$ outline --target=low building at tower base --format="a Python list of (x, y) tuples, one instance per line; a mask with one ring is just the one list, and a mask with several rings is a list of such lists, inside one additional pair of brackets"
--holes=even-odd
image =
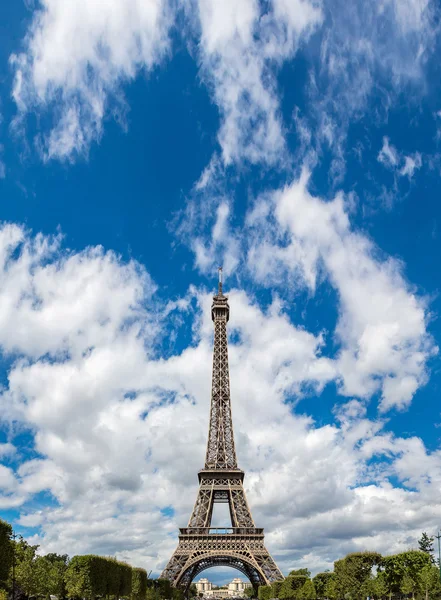
[(245, 582), (238, 578), (233, 579), (226, 587), (220, 587), (214, 586), (207, 578), (203, 578), (195, 583), (198, 594), (203, 594), (204, 597), (209, 598), (235, 598), (244, 597), (246, 589), (253, 585), (249, 582)]

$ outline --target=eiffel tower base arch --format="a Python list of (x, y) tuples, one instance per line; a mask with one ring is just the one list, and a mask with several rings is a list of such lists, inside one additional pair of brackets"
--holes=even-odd
[(253, 586), (266, 585), (276, 580), (283, 578), (277, 566), (264, 545), (263, 529), (255, 528), (233, 528), (216, 530), (212, 528), (181, 528), (178, 546), (161, 577), (169, 579), (172, 584), (186, 591), (196, 576), (203, 571), (210, 568), (220, 566), (227, 566), (239, 570), (249, 579)]
[(195, 559), (194, 563), (187, 568), (184, 572), (181, 579), (177, 585), (186, 589), (199, 574), (207, 569), (221, 566), (233, 568), (243, 573), (250, 581), (255, 586), (263, 584), (264, 579), (261, 572), (247, 559), (239, 556), (227, 555), (203, 555)]

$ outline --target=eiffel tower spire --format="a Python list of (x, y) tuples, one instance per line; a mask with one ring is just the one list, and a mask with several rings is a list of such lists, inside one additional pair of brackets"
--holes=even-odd
[[(262, 528), (256, 528), (246, 498), (243, 486), (244, 472), (238, 468), (234, 440), (231, 407), (228, 358), (227, 327), (230, 311), (228, 300), (222, 289), (222, 267), (219, 273), (218, 293), (213, 298), (211, 313), (214, 324), (214, 340), (211, 405), (205, 467), (199, 473), (199, 491), (187, 528), (181, 528), (178, 546), (160, 577), (171, 580), (173, 585), (186, 589), (197, 574), (208, 568), (221, 565), (235, 568), (243, 572), (255, 586), (283, 579), (282, 574), (264, 545), (264, 533)], [(216, 529), (211, 527), (213, 507), (216, 502), (228, 503), (231, 522), (231, 527)]]

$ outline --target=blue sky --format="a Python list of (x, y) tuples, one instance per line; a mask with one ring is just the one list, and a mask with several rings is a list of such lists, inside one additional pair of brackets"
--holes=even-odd
[(176, 543), (177, 527), (186, 525), (197, 490), (196, 471), (202, 466), (209, 407), (212, 333), (209, 306), (218, 264), (223, 264), (231, 303), (230, 346), (232, 391), (239, 464), (247, 471), (246, 488), (257, 525), (266, 527), (267, 544), (284, 572), (306, 565), (316, 572), (351, 550), (370, 548), (386, 553), (413, 546), (422, 531), (435, 532), (441, 523), (439, 312), (441, 114), (439, 6), (427, 0), (386, 0), (373, 6), (355, 2), (295, 0), (225, 2), (108, 0), (99, 7), (82, 0), (5, 2), (0, 6), (1, 280), (0, 338), (3, 389), (0, 401), (0, 514), (45, 551), (111, 553), (159, 574)]

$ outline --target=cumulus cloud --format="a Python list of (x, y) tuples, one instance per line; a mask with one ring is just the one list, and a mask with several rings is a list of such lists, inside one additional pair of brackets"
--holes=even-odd
[[(197, 490), (196, 472), (203, 464), (209, 410), (212, 345), (211, 295), (192, 287), (186, 299), (164, 305), (155, 298), (156, 287), (142, 267), (97, 247), (74, 253), (63, 250), (61, 237), (33, 236), (16, 225), (3, 225), (0, 231), (1, 322), (0, 341), (4, 354), (12, 358), (0, 402), (2, 422), (18, 423), (32, 435), (35, 456), (23, 458), (16, 469), (3, 465), (0, 470), (1, 506), (19, 508), (21, 525), (37, 531), (30, 541), (41, 544), (43, 551), (109, 553), (159, 573), (175, 546), (177, 528), (186, 524)], [(246, 487), (256, 523), (266, 527), (268, 545), (286, 572), (297, 560), (319, 570), (347, 551), (369, 547), (390, 551), (391, 531), (394, 536), (393, 550), (408, 546), (422, 528), (434, 527), (441, 515), (435, 498), (441, 479), (441, 455), (428, 452), (418, 438), (400, 439), (385, 430), (385, 422), (367, 419), (364, 403), (352, 400), (338, 407), (336, 423), (319, 427), (307, 414), (299, 415), (292, 409), (301, 397), (312, 403), (327, 383), (346, 376), (343, 359), (324, 355), (324, 338), (292, 323), (277, 296), (264, 311), (245, 291), (231, 290), (230, 359), (233, 410), (239, 463), (247, 472)], [(307, 247), (311, 221), (328, 253), (333, 279), (340, 281), (350, 269), (351, 276), (340, 292), (348, 316), (338, 326), (357, 377), (373, 368), (367, 341), (354, 359), (351, 344), (377, 325), (375, 339), (382, 358), (383, 327), (388, 331), (393, 311), (397, 322), (406, 316), (410, 323), (403, 333), (412, 352), (425, 316), (392, 265), (372, 263), (370, 246), (350, 231), (341, 198), (328, 205), (307, 195), (305, 178), (278, 197), (278, 218)], [(161, 339), (168, 336), (175, 312), (195, 310), (192, 344), (167, 358), (160, 356)], [(391, 333), (397, 349), (388, 368), (391, 372), (404, 362), (399, 333)], [(290, 219), (289, 204), (302, 202), (304, 218), (294, 227)], [(51, 495), (51, 505), (34, 507), (31, 498), (44, 490)], [(376, 309), (354, 307), (370, 284), (369, 295)], [(380, 289), (373, 289), (372, 272), (380, 278)], [(342, 266), (349, 250), (355, 254), (347, 267)], [(13, 452), (12, 443), (2, 450), (3, 457)], [(357, 339), (346, 338), (349, 324)], [(363, 380), (363, 393), (374, 389)], [(341, 242), (336, 239), (335, 228), (344, 234)], [(360, 270), (368, 276), (359, 281)]]
[(414, 293), (402, 275), (402, 265), (394, 259), (384, 257), (369, 239), (351, 228), (346, 200), (340, 192), (333, 201), (327, 202), (311, 195), (308, 189), (309, 173), (304, 169), (300, 178), (268, 199), (259, 200), (247, 219), (253, 240), (248, 251), (248, 262), (253, 276), (266, 285), (280, 284), (290, 277), (298, 285), (305, 286), (314, 293), (319, 282), (325, 277), (337, 291), (339, 317), (334, 335), (340, 346), (336, 364), (340, 376), (341, 394), (368, 397), (381, 390), (381, 409), (386, 410), (392, 407), (404, 408), (409, 405), (417, 388), (426, 382), (426, 361), (437, 350), (426, 328), (427, 310), (424, 301)]

